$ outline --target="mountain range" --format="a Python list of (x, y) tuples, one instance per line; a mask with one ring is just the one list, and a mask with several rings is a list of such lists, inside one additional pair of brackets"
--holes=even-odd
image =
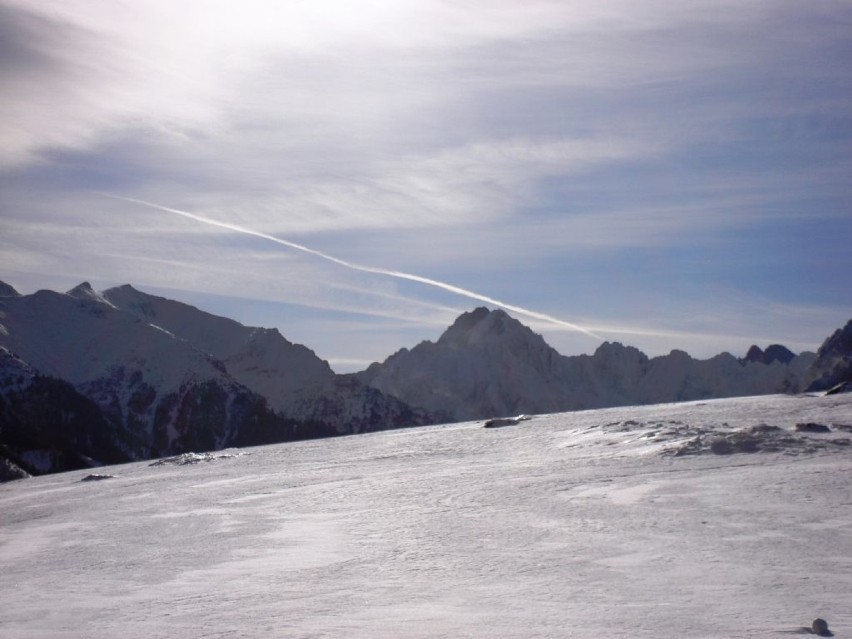
[(725, 353), (700, 361), (679, 350), (653, 359), (632, 347), (606, 342), (592, 355), (562, 356), (545, 342), (543, 338), (501, 310), (478, 308), (462, 315), (438, 338), (401, 351), (359, 373), (338, 375), (308, 347), (291, 343), (275, 329), (249, 327), (174, 300), (151, 295), (127, 285), (97, 292), (86, 282), (63, 294), (44, 290), (25, 296), (0, 281), (0, 477), (8, 478), (201, 451), (523, 413), (544, 413), (614, 406), (829, 389), (852, 378), (852, 321), (829, 338), (816, 353), (795, 354), (782, 346), (752, 347), (743, 359)]

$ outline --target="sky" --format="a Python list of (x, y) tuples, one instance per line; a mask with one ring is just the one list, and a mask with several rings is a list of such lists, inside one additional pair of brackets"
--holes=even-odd
[(456, 316), (477, 306), (503, 307), (565, 355), (594, 352), (603, 340), (633, 345), (654, 356), (679, 348), (701, 358), (781, 342), (795, 351), (812, 350), (852, 317), (852, 1), (663, 0), (597, 2), (476, 0), (235, 1), (0, 0), (0, 278), (25, 294), (44, 288), (63, 292), (86, 280), (99, 290), (126, 283), (254, 326), (277, 327), (289, 340), (307, 345), (339, 372), (359, 370), (421, 340), (435, 340)]

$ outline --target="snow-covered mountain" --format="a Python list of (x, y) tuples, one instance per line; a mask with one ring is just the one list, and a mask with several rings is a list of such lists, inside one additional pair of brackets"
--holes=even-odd
[(330, 385), (336, 376), (326, 362), (320, 359), (307, 347), (291, 343), (275, 329), (247, 327), (231, 319), (213, 315), (186, 304), (141, 292), (128, 285), (106, 290), (102, 298), (116, 308), (146, 323), (161, 328), (199, 352), (207, 354), (222, 364), (233, 379), (266, 398), (272, 408), (281, 411), (288, 409), (288, 399), (293, 393), (318, 385)]
[(124, 639), (199, 637), (406, 639), (792, 639), (810, 636), (814, 620), (823, 619), (838, 639), (852, 635), (852, 503), (852, 394), (739, 398), (543, 415), (501, 429), (470, 422), (193, 455), (37, 477), (0, 486), (0, 634), (5, 639), (59, 638)]
[(30, 405), (46, 385), (62, 385), (63, 393), (54, 393), (47, 402), (58, 415), (79, 415), (81, 398), (87, 400), (99, 418), (86, 421), (87, 427), (107, 432), (111, 449), (77, 446), (76, 452), (99, 463), (143, 459), (195, 450), (214, 450), (233, 445), (248, 445), (357, 432), (424, 423), (430, 419), (399, 401), (351, 380), (338, 380), (330, 368), (307, 348), (290, 343), (274, 330), (251, 328), (180, 303), (148, 295), (126, 286), (97, 293), (85, 282), (64, 295), (46, 290), (22, 297), (7, 285), (0, 300), (0, 345), (6, 350), (1, 369), (7, 379), (21, 380), (1, 388), (0, 434), (12, 457), (33, 473), (78, 466), (62, 453), (67, 443), (59, 433), (81, 428), (71, 417), (37, 437), (12, 437), (14, 433), (37, 429), (32, 423), (40, 407)]
[(0, 443), (0, 457), (27, 471), (36, 472), (222, 448), (523, 413), (536, 414), (581, 409), (799, 391), (809, 386), (822, 390), (850, 378), (852, 323), (831, 337), (816, 354), (795, 355), (782, 346), (752, 347), (743, 360), (725, 353), (708, 360), (695, 360), (682, 350), (651, 359), (635, 348), (604, 342), (593, 355), (563, 357), (527, 327), (500, 310), (480, 308), (460, 316), (435, 343), (424, 342), (354, 375), (337, 375), (307, 347), (289, 342), (277, 330), (249, 327), (180, 302), (147, 294), (128, 285), (97, 292), (86, 282), (63, 294), (47, 291), (21, 296), (9, 285), (0, 283)]
[(477, 309), (461, 316), (435, 343), (426, 341), (409, 350), (403, 349), (380, 364), (374, 364), (357, 376), (364, 382), (409, 404), (432, 410), (445, 410), (456, 420), (522, 413), (540, 413), (623, 405), (655, 403), (797, 391), (808, 378), (815, 356), (811, 353), (788, 357), (786, 348), (777, 346), (766, 349), (770, 356), (751, 350), (752, 357), (741, 361), (726, 352), (708, 360), (696, 360), (683, 351), (672, 351), (669, 355), (651, 358), (634, 348), (608, 342), (601, 345), (593, 355), (563, 356), (547, 345), (541, 337), (501, 310)]

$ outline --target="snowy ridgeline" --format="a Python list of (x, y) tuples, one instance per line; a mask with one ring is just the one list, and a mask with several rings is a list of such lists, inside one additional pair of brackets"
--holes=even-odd
[(47, 476), (0, 485), (0, 633), (4, 638), (45, 637), (141, 638), (186, 636), (439, 638), (607, 637), (612, 638), (782, 637), (809, 631), (815, 619), (825, 619), (837, 638), (852, 634), (852, 506), (850, 502), (852, 394), (829, 396), (775, 396), (586, 411), (502, 421), (485, 429), (483, 421), (286, 444), (147, 462)]
[(63, 294), (47, 291), (22, 296), (0, 285), (0, 458), (0, 479), (207, 451), (525, 413), (540, 413), (751, 395), (827, 390), (837, 383), (852, 381), (852, 322), (826, 340), (818, 353), (795, 354), (779, 345), (751, 348), (743, 359), (726, 353), (700, 361), (679, 350), (652, 359), (630, 346), (604, 342), (592, 355), (562, 356), (539, 336), (503, 311), (480, 308), (458, 317), (436, 342), (424, 341), (410, 350), (405, 349), (357, 374), (337, 375), (307, 347), (291, 343), (275, 329), (248, 327), (193, 307), (123, 286), (97, 293), (86, 282)]

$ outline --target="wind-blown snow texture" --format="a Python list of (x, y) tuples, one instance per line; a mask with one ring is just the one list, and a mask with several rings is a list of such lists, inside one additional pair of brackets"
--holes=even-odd
[[(85, 481), (85, 470), (0, 485), (0, 635), (7, 639), (40, 637), (139, 638), (163, 637), (550, 638), (779, 638), (821, 616), (839, 638), (852, 633), (852, 504), (849, 499), (852, 450), (844, 425), (852, 424), (852, 394), (829, 396), (779, 396), (609, 409), (543, 416), (490, 430), (480, 422), (382, 432), (350, 438), (291, 443), (227, 453), (186, 465), (138, 463), (104, 469), (102, 481)], [(774, 452), (715, 454), (708, 448), (678, 455), (696, 436), (717, 437), (750, 431), (775, 437), (774, 425), (792, 440)], [(798, 422), (830, 425), (830, 433), (796, 432)]]

